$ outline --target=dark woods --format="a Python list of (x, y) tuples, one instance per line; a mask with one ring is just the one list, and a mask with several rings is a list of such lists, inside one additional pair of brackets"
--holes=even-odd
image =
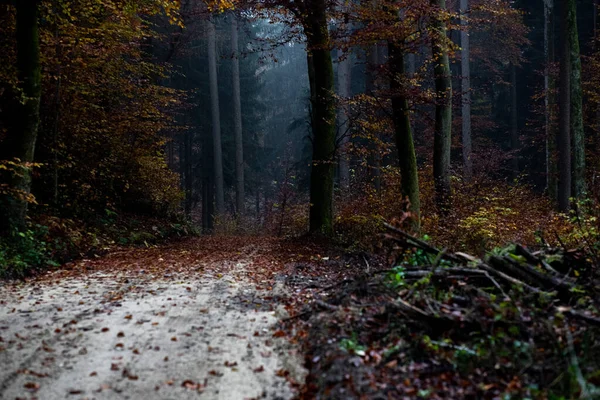
[(11, 268), (58, 262), (77, 253), (97, 250), (112, 244), (137, 244), (198, 230), (207, 233), (317, 234), (336, 237), (345, 243), (369, 247), (383, 220), (397, 220), (415, 233), (426, 232), (446, 248), (483, 252), (510, 240), (530, 244), (558, 240), (573, 246), (596, 239), (597, 193), (598, 87), (597, 8), (594, 1), (505, 1), (501, 0), (325, 2), (321, 0), (244, 2), (169, 1), (31, 0), (0, 5), (0, 46), (5, 61), (0, 68), (0, 228), (2, 232), (0, 260)]

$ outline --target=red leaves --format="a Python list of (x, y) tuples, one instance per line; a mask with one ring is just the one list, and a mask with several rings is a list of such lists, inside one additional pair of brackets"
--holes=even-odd
[(278, 338), (283, 337), (285, 336), (285, 332), (281, 330), (277, 330), (272, 336)]

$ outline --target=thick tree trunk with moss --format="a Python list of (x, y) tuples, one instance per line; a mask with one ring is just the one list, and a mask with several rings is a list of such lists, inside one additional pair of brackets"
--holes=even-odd
[(5, 148), (1, 153), (5, 159), (19, 163), (18, 174), (11, 174), (6, 178), (11, 194), (5, 196), (0, 202), (0, 230), (5, 232), (15, 228), (20, 229), (24, 228), (28, 203), (27, 199), (31, 189), (31, 172), (29, 164), (33, 162), (39, 123), (39, 111), (41, 91), (41, 75), (38, 18), (38, 0), (19, 0), (16, 4), (16, 32), (17, 54), (17, 69), (21, 96), (18, 107), (18, 113), (13, 117), (15, 122), (9, 131), (4, 144)]
[(305, 20), (305, 31), (307, 38), (307, 46), (310, 54), (309, 61), (309, 75), (311, 82), (312, 123), (313, 137), (313, 152), (310, 182), (310, 232), (330, 235), (333, 231), (333, 195), (335, 164), (335, 147), (336, 131), (335, 127), (336, 111), (336, 105), (334, 93), (334, 82), (333, 65), (330, 50), (330, 39), (328, 29), (326, 2), (322, 0), (308, 0), (307, 5), (308, 14)]
[(561, 22), (561, 28), (563, 31), (561, 48), (560, 75), (559, 79), (560, 83), (559, 118), (559, 129), (557, 141), (558, 151), (558, 166), (559, 170), (558, 193), (557, 203), (560, 211), (566, 212), (570, 209), (571, 186), (571, 99), (571, 86), (570, 82), (571, 74), (571, 60), (570, 37), (566, 33), (569, 18), (568, 13), (569, 5), (566, 1), (563, 6)]
[[(434, 69), (436, 98), (434, 140), (433, 171), (436, 195), (436, 202), (441, 212), (445, 213), (449, 211), (451, 206), (451, 192), (450, 169), (452, 115), (452, 86), (448, 53), (446, 39), (446, 26), (440, 15), (432, 19), (433, 34), (432, 41), (432, 46), (434, 61)], [(432, 5), (442, 11), (446, 11), (446, 0), (431, 0)]]
[(420, 209), (419, 186), (417, 164), (411, 126), (408, 102), (402, 82), (405, 77), (405, 65), (404, 54), (398, 46), (390, 42), (388, 45), (390, 73), (391, 73), (390, 86), (392, 93), (392, 112), (395, 134), (395, 140), (398, 153), (399, 166), (401, 173), (402, 193), (403, 197), (407, 197), (410, 203), (410, 210), (413, 215), (413, 229), (418, 232), (420, 228)]
[(566, 0), (568, 6), (566, 28), (566, 34), (569, 42), (571, 67), (570, 70), (571, 104), (571, 123), (572, 157), (572, 193), (575, 198), (582, 198), (585, 194), (586, 190), (585, 169), (585, 138), (583, 124), (583, 116), (582, 95), (581, 74), (582, 68), (581, 64), (580, 49), (577, 22), (577, 6), (575, 0)]
[(224, 188), (223, 165), (222, 155), (221, 132), (219, 103), (218, 86), (217, 67), (216, 44), (216, 34), (215, 27), (212, 21), (207, 21), (208, 39), (209, 82), (210, 86), (213, 145), (215, 195), (216, 210), (217, 217), (225, 213), (224, 197)]
[(233, 99), (233, 109), (236, 157), (236, 208), (238, 218), (243, 216), (245, 211), (244, 170), (243, 141), (242, 119), (241, 108), (241, 96), (238, 45), (238, 26), (236, 16), (232, 14), (231, 19), (231, 35), (232, 57), (232, 77)]

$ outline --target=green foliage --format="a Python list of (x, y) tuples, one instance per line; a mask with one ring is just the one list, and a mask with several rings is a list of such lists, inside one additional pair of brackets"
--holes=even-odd
[(46, 236), (48, 232), (48, 227), (36, 224), (23, 231), (13, 231), (6, 237), (0, 239), (0, 278), (22, 278), (29, 274), (31, 271), (43, 267), (59, 265), (51, 259), (51, 251), (46, 240)]
[(355, 354), (360, 356), (364, 356), (365, 354), (366, 347), (359, 343), (357, 338), (357, 334), (354, 332), (351, 338), (345, 338), (340, 341), (340, 348), (352, 354)]

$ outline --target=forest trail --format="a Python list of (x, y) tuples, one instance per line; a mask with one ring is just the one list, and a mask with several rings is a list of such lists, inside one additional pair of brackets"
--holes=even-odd
[(84, 399), (183, 399), (187, 398), (230, 399), (260, 398), (287, 399), (294, 396), (294, 383), (304, 380), (303, 358), (276, 324), (288, 315), (281, 299), (288, 295), (279, 277), (287, 265), (308, 256), (309, 249), (274, 239), (223, 238), (201, 237), (151, 248), (119, 250), (93, 260), (81, 260), (25, 283), (0, 284), (0, 398)]

